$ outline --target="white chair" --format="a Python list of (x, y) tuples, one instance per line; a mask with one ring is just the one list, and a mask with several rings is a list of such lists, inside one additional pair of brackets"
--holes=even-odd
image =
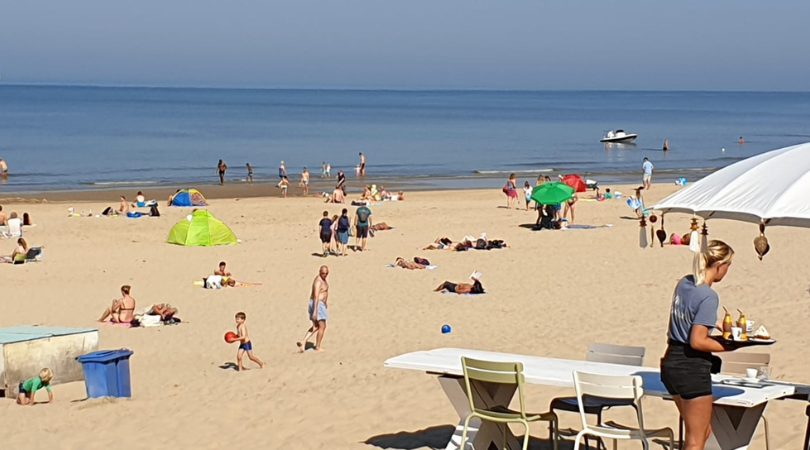
[[(596, 343), (589, 343), (586, 361), (635, 366), (643, 366), (646, 349), (641, 347)], [(587, 398), (587, 404), (584, 405), (585, 413), (596, 416), (597, 424), (602, 425), (602, 413), (607, 409), (620, 406), (635, 406), (633, 400), (622, 400), (598, 398)], [(550, 407), (551, 412), (564, 411), (579, 413), (579, 403), (576, 397), (553, 398)], [(585, 446), (589, 448), (589, 438), (585, 436)]]
[[(648, 437), (666, 437), (669, 441), (669, 449), (673, 448), (674, 434), (672, 429), (668, 428), (649, 430), (644, 429), (641, 399), (643, 395), (642, 380), (641, 376), (608, 376), (574, 371), (573, 375), (583, 429), (577, 435), (574, 450), (579, 450), (581, 438), (586, 435), (614, 440), (614, 450), (616, 450), (618, 440), (641, 440), (644, 450), (649, 450)], [(588, 425), (584, 406), (586, 397), (592, 397), (630, 400), (635, 404), (638, 421), (638, 428), (624, 427), (613, 423)]]

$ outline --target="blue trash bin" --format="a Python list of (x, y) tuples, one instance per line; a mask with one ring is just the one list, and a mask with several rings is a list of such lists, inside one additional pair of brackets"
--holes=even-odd
[(129, 359), (133, 352), (127, 349), (107, 350), (94, 352), (79, 356), (77, 360), (82, 364), (88, 398), (93, 398), (109, 396), (114, 397), (131, 397), (131, 389), (129, 365)]

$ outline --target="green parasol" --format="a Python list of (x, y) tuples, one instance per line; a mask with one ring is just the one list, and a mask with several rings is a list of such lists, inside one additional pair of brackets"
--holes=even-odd
[(574, 196), (575, 189), (562, 182), (547, 182), (534, 188), (531, 197), (532, 200), (539, 204), (547, 205), (552, 204), (558, 204), (570, 199)]

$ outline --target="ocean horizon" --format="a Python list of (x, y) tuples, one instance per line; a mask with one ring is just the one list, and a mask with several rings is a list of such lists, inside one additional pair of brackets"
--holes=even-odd
[[(640, 180), (641, 158), (648, 156), (656, 167), (655, 181), (671, 181), (682, 176), (692, 181), (729, 164), (769, 150), (810, 141), (810, 92), (738, 91), (600, 91), (303, 89), (163, 87), (130, 87), (0, 84), (0, 157), (9, 162), (10, 174), (0, 191), (22, 193), (56, 190), (201, 186), (218, 183), (215, 167), (220, 158), (228, 162), (227, 182), (237, 182), (246, 176), (245, 162), (253, 165), (257, 182), (275, 182), (279, 161), (284, 160), (291, 178), (296, 181), (304, 166), (318, 179), (323, 161), (331, 163), (333, 176), (342, 168), (352, 180), (360, 151), (368, 155), (367, 181), (405, 189), (500, 187), (511, 172), (518, 173), (521, 184), (542, 174), (577, 173), (605, 184)], [(611, 128), (639, 134), (634, 144), (606, 147), (599, 140)], [(669, 140), (670, 152), (661, 151), (664, 139)]]

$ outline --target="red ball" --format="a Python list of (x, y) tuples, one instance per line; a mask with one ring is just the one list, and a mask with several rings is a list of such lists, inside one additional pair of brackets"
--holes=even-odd
[(224, 338), (227, 343), (232, 343), (236, 341), (238, 336), (237, 335), (237, 334), (231, 331), (230, 331), (225, 334)]

